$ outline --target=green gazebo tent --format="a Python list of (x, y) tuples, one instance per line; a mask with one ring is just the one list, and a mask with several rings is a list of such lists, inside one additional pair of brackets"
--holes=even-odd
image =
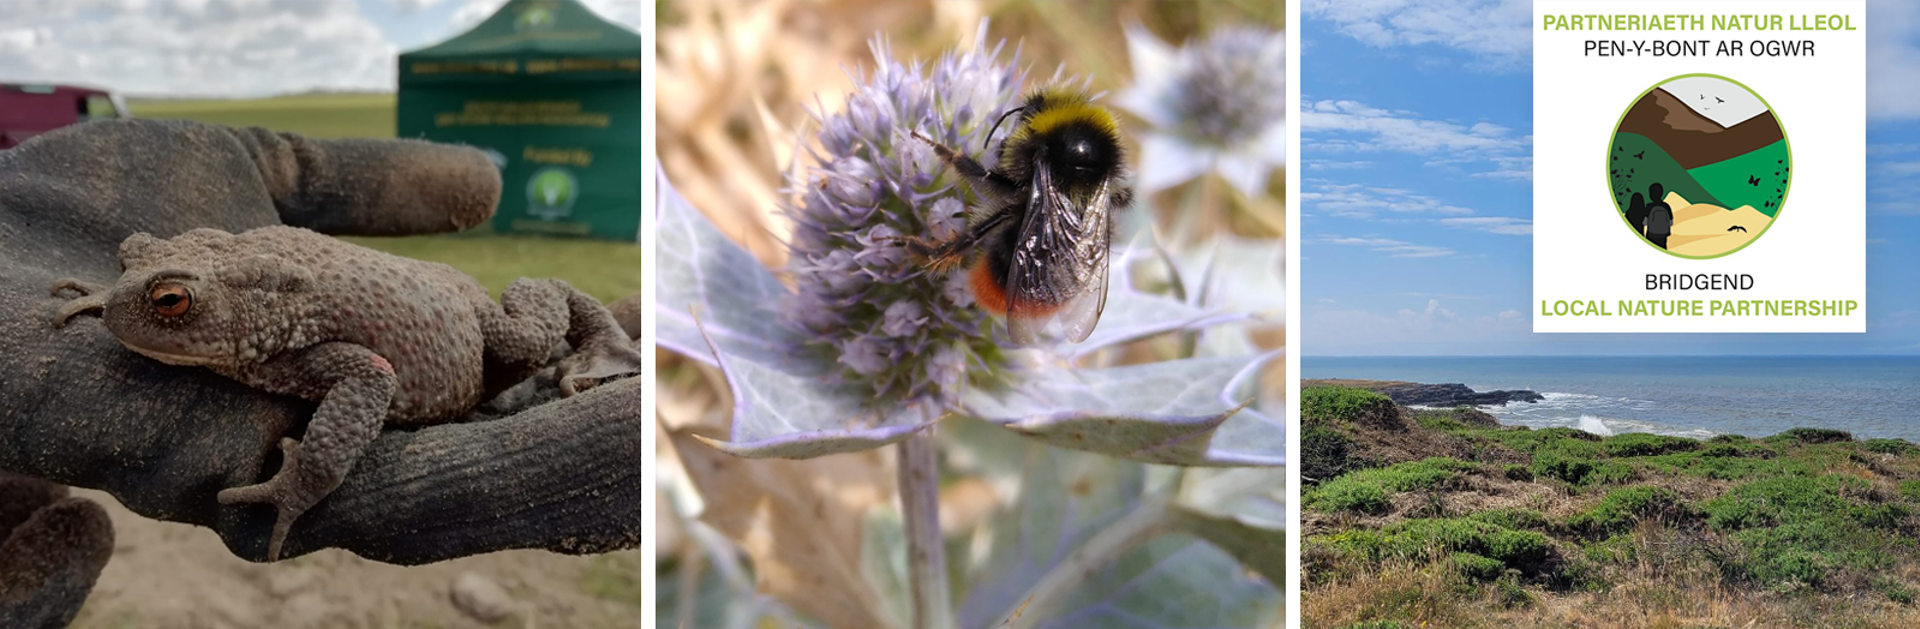
[(471, 145), (487, 151), (501, 168), (505, 188), (493, 225), (495, 231), (571, 235), (632, 241), (638, 238), (641, 211), (642, 153), (642, 39), (638, 34), (604, 20), (574, 0), (513, 0), (468, 32), (430, 47), (399, 56), (398, 136)]

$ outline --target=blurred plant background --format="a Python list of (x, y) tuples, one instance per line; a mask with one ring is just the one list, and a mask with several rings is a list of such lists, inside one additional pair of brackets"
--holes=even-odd
[[(664, 178), (720, 231), (770, 269), (785, 269), (792, 224), (783, 209), (797, 204), (786, 178), (815, 165), (815, 112), (834, 113), (873, 68), (870, 39), (884, 34), (897, 62), (932, 62), (945, 53), (972, 46), (983, 19), (987, 41), (1017, 48), (1031, 88), (1063, 69), (1066, 76), (1085, 77), (1121, 119), (1135, 170), (1142, 198), (1120, 220), (1115, 246), (1159, 249), (1165, 265), (1132, 264), (1134, 285), (1176, 293), (1221, 289), (1220, 301), (1262, 317), (1225, 335), (1192, 331), (1160, 335), (1101, 351), (1095, 363), (1122, 366), (1209, 353), (1197, 346), (1230, 345), (1249, 352), (1284, 348), (1281, 243), (1285, 227), (1283, 133), (1262, 134), (1283, 127), (1285, 85), (1242, 80), (1249, 64), (1274, 64), (1272, 76), (1284, 76), (1284, 58), (1271, 46), (1284, 28), (1285, 4), (1253, 1), (755, 2), (669, 0), (659, 3), (657, 136)], [(1181, 468), (1147, 464), (1047, 446), (978, 420), (959, 418), (938, 424), (939, 503), (948, 574), (961, 627), (1018, 626), (1280, 627), (1285, 468)], [(904, 627), (912, 616), (907, 556), (893, 458), (887, 448), (797, 460), (735, 458), (697, 439), (726, 439), (735, 410), (725, 375), (708, 363), (665, 351), (658, 354), (661, 503), (657, 566), (660, 627)], [(1220, 123), (1197, 131), (1177, 126), (1181, 95), (1219, 96), (1181, 70), (1224, 60), (1211, 73), (1271, 94), (1242, 95), (1224, 130), (1246, 142), (1220, 146)], [(1272, 360), (1260, 374), (1254, 407), (1282, 418), (1283, 361)], [(1098, 558), (1082, 578), (1060, 580), (1076, 562)], [(1226, 53), (1198, 60), (1189, 51), (1216, 41)], [(1268, 33), (1268, 40), (1219, 37), (1223, 32)]]

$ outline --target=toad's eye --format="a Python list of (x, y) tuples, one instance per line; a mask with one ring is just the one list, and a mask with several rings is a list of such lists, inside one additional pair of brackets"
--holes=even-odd
[(163, 285), (154, 288), (150, 294), (150, 299), (157, 313), (164, 317), (177, 317), (186, 313), (191, 306), (192, 298), (191, 292), (187, 287), (176, 285)]

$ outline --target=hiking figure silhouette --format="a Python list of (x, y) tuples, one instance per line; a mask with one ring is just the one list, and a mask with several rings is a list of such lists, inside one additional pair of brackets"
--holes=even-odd
[(1642, 231), (1643, 236), (1654, 245), (1663, 249), (1667, 249), (1667, 242), (1673, 222), (1672, 208), (1664, 201), (1664, 188), (1658, 183), (1653, 183), (1649, 189), (1653, 202), (1647, 206), (1647, 213)]

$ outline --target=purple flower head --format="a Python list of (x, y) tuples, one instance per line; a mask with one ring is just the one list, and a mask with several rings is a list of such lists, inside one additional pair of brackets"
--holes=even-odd
[(998, 59), (1005, 44), (986, 45), (984, 26), (969, 51), (949, 53), (932, 65), (897, 63), (883, 38), (870, 44), (876, 66), (847, 97), (843, 113), (818, 113), (820, 150), (814, 154), (815, 167), (793, 185), (804, 192), (788, 211), (796, 222), (788, 270), (794, 278), (796, 294), (784, 305), (783, 324), (799, 333), (797, 352), (833, 366), (830, 373), (846, 383), (871, 386), (874, 401), (888, 404), (924, 398), (944, 406), (956, 399), (968, 368), (1000, 369), (989, 316), (974, 307), (961, 270), (935, 274), (916, 263), (903, 246), (902, 238), (948, 239), (964, 230), (971, 194), (914, 132), (935, 139), (992, 164), (985, 137), (994, 118), (1014, 105), (1026, 76), (1017, 67), (1017, 51), (1007, 63)]
[(1216, 31), (1193, 49), (1186, 68), (1175, 80), (1178, 87), (1172, 91), (1170, 106), (1180, 123), (1180, 131), (1190, 138), (1218, 146), (1230, 146), (1243, 140), (1262, 136), (1268, 128), (1281, 122), (1285, 116), (1285, 38), (1258, 29), (1242, 27), (1229, 27)]

